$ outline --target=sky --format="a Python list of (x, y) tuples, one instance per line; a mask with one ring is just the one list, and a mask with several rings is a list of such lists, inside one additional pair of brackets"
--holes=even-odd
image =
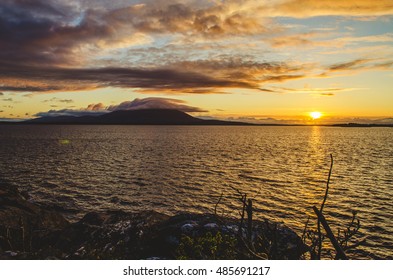
[[(167, 108), (176, 109), (204, 118), (233, 119), (264, 123), (319, 123), (354, 122), (393, 123), (393, 0), (348, 0), (344, 1), (326, 0), (185, 0), (181, 1), (117, 0), (2, 0), (0, 4), (0, 119), (26, 119), (46, 116), (100, 114), (117, 110), (130, 110), (150, 108)], [(322, 118), (312, 119), (309, 112), (322, 112)]]

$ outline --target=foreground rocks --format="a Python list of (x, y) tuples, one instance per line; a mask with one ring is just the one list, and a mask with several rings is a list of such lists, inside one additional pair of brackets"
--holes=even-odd
[(75, 223), (70, 223), (59, 214), (29, 202), (14, 188), (0, 185), (0, 259), (233, 259), (263, 258), (276, 259), (300, 259), (304, 246), (299, 237), (290, 229), (282, 224), (277, 224), (266, 221), (262, 222), (254, 222), (252, 232), (248, 233), (244, 228), (239, 229), (239, 221), (232, 219), (223, 219), (213, 215), (191, 214), (180, 214), (172, 217), (152, 211), (146, 211), (138, 213), (128, 213), (121, 211), (112, 211), (88, 213), (79, 221)]

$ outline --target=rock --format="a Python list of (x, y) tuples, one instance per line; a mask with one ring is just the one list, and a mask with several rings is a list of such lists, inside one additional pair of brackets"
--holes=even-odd
[(218, 225), (215, 223), (207, 223), (209, 224), (205, 224), (203, 227), (208, 230), (214, 230), (218, 229)]
[(223, 227), (223, 231), (229, 233), (233, 233), (237, 234), (239, 230), (239, 226), (235, 225), (227, 225)]
[(186, 234), (192, 232), (194, 229), (196, 225), (195, 224), (187, 223), (182, 226), (181, 227), (181, 232)]
[(11, 257), (15, 257), (19, 254), (16, 252), (10, 251), (6, 251), (3, 253), (7, 256)]

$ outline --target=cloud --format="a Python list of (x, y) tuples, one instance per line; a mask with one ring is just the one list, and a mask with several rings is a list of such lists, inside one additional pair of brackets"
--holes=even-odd
[[(316, 40), (321, 34), (316, 32), (279, 36), (285, 28), (275, 23), (274, 16), (304, 17), (326, 15), (342, 15), (375, 16), (392, 13), (392, 2), (386, 0), (376, 1), (364, 0), (332, 1), (291, 0), (269, 1), (245, 0), (240, 1), (230, 0), (217, 1), (213, 0), (156, 1), (148, 0), (99, 1), (81, 0), (66, 1), (56, 0), (3, 0), (0, 4), (0, 91), (26, 92), (31, 94), (71, 91), (79, 91), (110, 87), (132, 89), (142, 93), (195, 94), (226, 93), (230, 88), (269, 90), (268, 84), (310, 77), (310, 68), (306, 65), (297, 65), (291, 62), (262, 61), (262, 47), (256, 46), (252, 55), (247, 44), (255, 43), (250, 38), (256, 39), (256, 44), (269, 42), (274, 47), (300, 47), (309, 46), (318, 47), (333, 44), (329, 42)], [(392, 33), (380, 35), (340, 38), (333, 40), (335, 44), (348, 45), (358, 42), (392, 42)], [(361, 61), (352, 65), (338, 64), (330, 67), (326, 73), (345, 69), (366, 68)], [(222, 46), (228, 48), (226, 56), (211, 56), (213, 52), (222, 54)], [(372, 67), (390, 69), (389, 61)], [(57, 103), (71, 103), (71, 100), (52, 100)], [(193, 52), (196, 42), (202, 42), (199, 49)], [(139, 50), (129, 47), (140, 45)], [(155, 43), (147, 49), (145, 44)]]
[(393, 33), (387, 33), (383, 34), (367, 36), (349, 37), (344, 37), (336, 39), (335, 41), (338, 42), (353, 43), (357, 42), (366, 43), (364, 42), (371, 43), (380, 43), (393, 42)]
[(98, 103), (96, 104), (89, 104), (85, 110), (88, 111), (110, 111), (112, 110), (108, 110), (106, 106), (102, 103)]
[(335, 64), (328, 67), (326, 72), (321, 74), (322, 77), (326, 76), (330, 73), (337, 72), (349, 71), (352, 73), (356, 73), (357, 71), (372, 70), (385, 70), (389, 71), (392, 70), (393, 64), (393, 60), (387, 61), (386, 61), (382, 59), (378, 59), (360, 58), (362, 59), (358, 59), (347, 62)]
[(279, 35), (272, 38), (268, 38), (267, 41), (275, 48), (285, 48), (283, 47), (291, 48), (295, 47), (302, 48), (316, 48), (327, 47), (339, 49), (338, 53), (342, 53), (342, 48), (346, 46), (350, 46), (352, 52), (354, 46), (359, 45), (363, 45), (366, 43), (388, 43), (393, 42), (393, 33), (387, 33), (383, 34), (368, 36), (341, 36), (337, 38), (328, 38), (336, 34), (330, 33), (311, 31), (312, 32), (294, 34), (286, 35)]
[(59, 100), (58, 101), (58, 102), (65, 103), (71, 103), (75, 102), (71, 99), (61, 99)]
[(272, 46), (277, 48), (284, 47), (297, 47), (307, 45), (311, 45), (315, 43), (308, 39), (312, 36), (308, 35), (303, 35), (298, 34), (294, 35), (284, 36), (273, 38), (270, 41)]
[(220, 2), (206, 1), (179, 3), (169, 3), (166, 1), (155, 1), (155, 3), (150, 2), (116, 10), (106, 15), (110, 22), (122, 22), (125, 20), (131, 24), (138, 31), (149, 33), (179, 33), (188, 36), (219, 37), (223, 36), (244, 35), (266, 33), (269, 29), (267, 24), (265, 25), (261, 17), (255, 14), (247, 5), (247, 1), (224, 1)]
[(71, 99), (60, 99), (56, 97), (53, 97), (53, 98), (42, 101), (42, 102), (46, 103), (49, 102), (53, 102), (68, 103), (66, 104), (72, 103), (75, 101)]
[(289, 0), (285, 1), (281, 1), (282, 3), (275, 5), (272, 10), (273, 15), (280, 16), (278, 15), (302, 18), (304, 17), (327, 16), (372, 16), (393, 15), (393, 2), (390, 0), (381, 0), (377, 1), (373, 0), (348, 0), (344, 1), (330, 0), (317, 1), (311, 0)]
[(51, 0), (47, 1), (31, 0), (21, 0), (15, 1), (5, 0), (0, 3), (0, 62), (24, 65), (55, 65), (60, 66), (82, 65), (102, 49), (120, 48), (152, 42), (149, 36), (130, 29), (130, 24), (126, 22), (109, 21), (107, 14), (111, 12), (98, 6), (91, 2), (89, 7), (82, 8), (81, 1), (61, 1)]
[(256, 88), (259, 86), (252, 81), (248, 81), (240, 79), (233, 79), (210, 76), (194, 71), (187, 71), (175, 69), (148, 69), (126, 68), (114, 68), (110, 67), (100, 68), (67, 68), (23, 67), (23, 72), (21, 67), (4, 67), (0, 66), (0, 73), (3, 78), (3, 83), (0, 87), (0, 90), (31, 92), (73, 91), (107, 87), (136, 88), (164, 91), (166, 90), (179, 92), (196, 89), (208, 89), (214, 91), (215, 88)]
[(333, 96), (336, 94), (332, 93), (320, 93), (321, 96)]
[(199, 112), (208, 112), (200, 108), (187, 105), (185, 101), (181, 100), (168, 98), (163, 98), (152, 97), (141, 99), (137, 98), (132, 101), (125, 101), (119, 104), (115, 105), (106, 106), (102, 103), (90, 104), (85, 108), (81, 108), (77, 110), (71, 109), (54, 110), (50, 110), (46, 112), (40, 112), (34, 116), (41, 117), (73, 116), (78, 117), (78, 116), (95, 115), (100, 115), (111, 112), (121, 110), (130, 110), (153, 109), (171, 109), (178, 110), (184, 112), (190, 113)]
[(121, 103), (117, 105), (112, 105), (105, 108), (110, 111), (125, 110), (130, 110), (151, 109), (172, 109), (179, 110), (185, 112), (208, 112), (200, 108), (190, 106), (186, 105), (184, 101), (176, 99), (164, 98), (157, 98), (153, 98), (135, 99), (132, 101), (126, 101)]
[[(58, 2), (50, 1), (46, 2), (29, 0), (19, 1), (3, 0), (0, 5), (0, 62), (10, 62), (14, 64), (38, 63), (42, 64), (51, 63), (61, 63), (71, 52), (70, 46), (72, 42), (67, 42), (67, 38), (62, 39), (58, 38), (56, 43), (55, 38), (59, 35), (58, 31), (69, 19), (66, 14), (68, 9), (63, 5)], [(56, 4), (56, 9), (53, 4)]]
[(95, 115), (97, 116), (105, 113), (107, 113), (102, 111), (96, 112), (98, 111), (82, 110), (63, 109), (61, 110), (50, 110), (46, 112), (40, 112), (34, 115), (34, 116), (39, 117), (51, 117), (68, 116), (72, 116), (77, 117), (82, 116)]
[(293, 79), (303, 78), (305, 75), (304, 71), (307, 65), (299, 65), (275, 62), (256, 62), (235, 57), (229, 58), (224, 57), (219, 59), (174, 62), (160, 68), (127, 68), (113, 67), (91, 68), (72, 68), (21, 66), (15, 65), (0, 65), (0, 72), (2, 79), (1, 90), (28, 92), (38, 92), (75, 91), (111, 87), (139, 89), (143, 92), (189, 93), (199, 94), (214, 93), (222, 93), (225, 88), (259, 89), (262, 83), (281, 82)]
[(268, 39), (273, 48), (296, 47), (302, 47), (300, 48), (309, 47), (339, 47), (338, 42), (332, 42), (331, 40), (327, 41), (320, 40), (318, 41), (313, 39), (322, 37), (327, 35), (325, 33), (315, 32), (307, 32), (309, 33), (304, 33), (288, 35), (275, 36), (275, 37)]
[(329, 97), (334, 96), (338, 93), (351, 91), (358, 90), (365, 90), (361, 88), (318, 88), (306, 86), (302, 88), (296, 88), (276, 87), (272, 87), (268, 89), (270, 92), (287, 94), (290, 93), (301, 93), (319, 96)]
[[(237, 1), (233, 0), (219, 1), (206, 0), (196, 1), (189, 0), (173, 2), (143, 0), (137, 4), (133, 1), (98, 1), (77, 0), (71, 1), (49, 0), (3, 0), (0, 4), (0, 62), (23, 65), (65, 66), (70, 67), (85, 65), (92, 62), (102, 51), (152, 43), (158, 37), (165, 35), (171, 40), (181, 37), (191, 40), (202, 38), (212, 41), (219, 38), (224, 39), (254, 35), (269, 35), (282, 29), (271, 19), (277, 16), (285, 16), (300, 17), (326, 15), (369, 15), (393, 14), (393, 5), (391, 0), (351, 0), (338, 2), (334, 0), (314, 1), (310, 0), (264, 1), (249, 0)], [(293, 44), (300, 44), (306, 42), (295, 38), (286, 38)], [(277, 41), (273, 44), (279, 46), (287, 43)]]
[(175, 34), (190, 38), (201, 37), (214, 38), (266, 33), (270, 29), (263, 18), (255, 14), (245, 5), (236, 1), (215, 2), (211, 1), (184, 1), (184, 3), (169, 3), (165, 1), (145, 1), (140, 4), (132, 5), (132, 1), (121, 1), (115, 5), (110, 2), (102, 1), (98, 4), (92, 1), (60, 1), (50, 0), (46, 1), (36, 0), (5, 0), (0, 3), (0, 62), (26, 65), (55, 65), (60, 66), (82, 65), (90, 60), (97, 51), (143, 44), (150, 44), (153, 40), (150, 35)]
[(329, 67), (329, 70), (332, 71), (338, 71), (349, 70), (358, 69), (364, 67), (364, 65), (370, 61), (370, 59), (358, 59), (348, 62), (335, 64)]
[(280, 62), (258, 62), (238, 57), (221, 57), (218, 59), (188, 61), (181, 61), (167, 66), (175, 69), (192, 70), (200, 72), (212, 77), (216, 77), (223, 80), (229, 80), (250, 85), (242, 88), (248, 88), (261, 89), (261, 84), (270, 83), (283, 82), (289, 80), (303, 78), (309, 65), (303, 65), (291, 64)]

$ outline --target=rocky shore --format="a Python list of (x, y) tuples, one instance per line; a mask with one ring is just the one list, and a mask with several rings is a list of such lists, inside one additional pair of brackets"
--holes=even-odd
[(136, 213), (129, 213), (121, 211), (91, 212), (87, 214), (79, 221), (72, 223), (68, 221), (60, 214), (44, 206), (29, 202), (26, 196), (15, 188), (0, 184), (0, 259), (245, 259), (258, 258), (281, 259), (300, 259), (304, 250), (304, 245), (299, 236), (285, 225), (266, 221), (253, 221), (252, 232), (246, 230), (239, 220), (219, 217), (212, 214), (198, 214), (186, 213), (170, 216), (152, 211), (147, 211)]

